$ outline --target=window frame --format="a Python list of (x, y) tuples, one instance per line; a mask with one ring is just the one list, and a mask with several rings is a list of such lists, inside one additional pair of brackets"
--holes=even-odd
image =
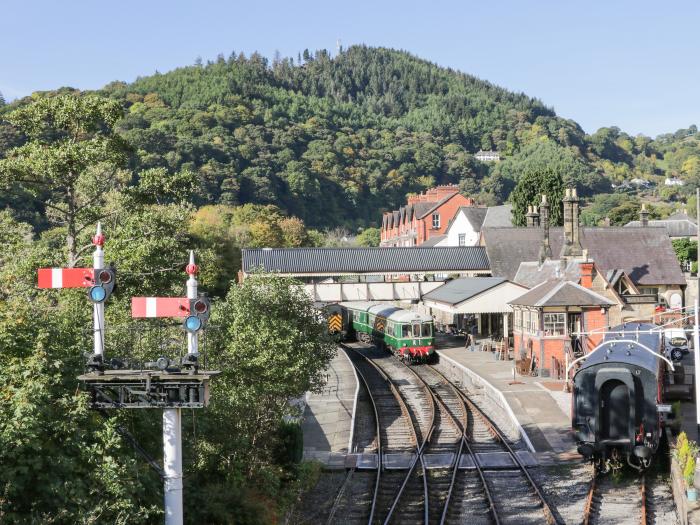
[(567, 317), (565, 312), (545, 312), (543, 319), (543, 328), (545, 337), (561, 337), (567, 335)]
[(458, 246), (466, 246), (466, 233), (459, 233), (458, 236)]
[(432, 215), (432, 228), (435, 229), (439, 229), (441, 225), (441, 220), (440, 213), (438, 212), (433, 212)]

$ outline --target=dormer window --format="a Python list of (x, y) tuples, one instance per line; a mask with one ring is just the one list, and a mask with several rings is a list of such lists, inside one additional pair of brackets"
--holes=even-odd
[(440, 214), (438, 213), (433, 213), (432, 216), (432, 228), (435, 229), (439, 229), (440, 227)]

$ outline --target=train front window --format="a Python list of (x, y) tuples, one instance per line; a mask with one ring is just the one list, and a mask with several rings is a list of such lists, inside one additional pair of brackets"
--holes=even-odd
[(432, 327), (431, 323), (424, 323), (422, 326), (422, 332), (423, 337), (431, 337), (432, 333)]
[(411, 326), (409, 325), (402, 325), (402, 336), (403, 338), (407, 338), (411, 337)]
[(414, 324), (413, 327), (413, 337), (420, 337), (421, 331), (421, 325), (419, 324)]

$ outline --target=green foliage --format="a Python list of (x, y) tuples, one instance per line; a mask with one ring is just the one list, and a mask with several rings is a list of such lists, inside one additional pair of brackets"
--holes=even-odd
[[(216, 514), (218, 507), (230, 509), (242, 505), (246, 510), (264, 501), (272, 510), (289, 504), (289, 491), (294, 488), (295, 466), (291, 465), (298, 457), (298, 431), (290, 437), (289, 425), (280, 426), (284, 417), (298, 415), (289, 401), (321, 386), (325, 369), (335, 350), (326, 332), (326, 326), (299, 285), (289, 279), (253, 275), (240, 286), (232, 287), (225, 301), (218, 304), (213, 313), (212, 323), (218, 326), (215, 361), (222, 372), (212, 390), (212, 404), (197, 421), (197, 436), (194, 465), (189, 477), (195, 493), (188, 502), (188, 518), (197, 523), (216, 523), (229, 520)], [(242, 485), (256, 488), (256, 493), (244, 502), (239, 500)], [(217, 506), (197, 505), (196, 501), (206, 501), (212, 492), (216, 492)], [(269, 515), (260, 514), (249, 523), (265, 523), (270, 521)]]
[(356, 242), (359, 246), (370, 247), (376, 247), (380, 245), (381, 239), (381, 233), (380, 229), (376, 228), (365, 228), (356, 238)]
[(685, 464), (683, 471), (683, 476), (687, 486), (689, 488), (694, 486), (695, 468), (696, 460), (694, 456), (689, 456)]
[(549, 167), (528, 167), (520, 176), (517, 184), (510, 198), (513, 204), (513, 223), (524, 227), (528, 205), (541, 203), (542, 195), (546, 195), (550, 206), (549, 225), (560, 225), (562, 221), (561, 201), (564, 194), (564, 186), (562, 182), (562, 178)]
[(77, 263), (80, 252), (75, 239), (84, 228), (102, 218), (106, 196), (110, 190), (123, 182), (124, 174), (118, 168), (126, 163), (125, 144), (113, 131), (115, 123), (122, 115), (121, 103), (92, 95), (78, 96), (71, 94), (42, 98), (31, 104), (18, 108), (6, 117), (11, 124), (21, 130), (28, 139), (26, 143), (7, 152), (5, 159), (0, 160), (0, 187), (8, 191), (29, 195), (42, 202), (49, 222), (66, 228), (66, 246), (68, 267), (72, 267)]
[(673, 239), (671, 242), (679, 263), (683, 264), (689, 261), (697, 262), (697, 241), (692, 241), (686, 238), (681, 238), (677, 239)]

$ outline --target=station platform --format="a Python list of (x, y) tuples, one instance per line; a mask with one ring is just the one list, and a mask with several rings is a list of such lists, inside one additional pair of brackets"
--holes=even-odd
[(345, 459), (351, 445), (356, 394), (358, 387), (358, 381), (351, 363), (341, 347), (326, 370), (327, 380), (323, 390), (319, 393), (306, 393), (302, 424), (303, 438), (303, 459), (308, 460), (316, 460), (322, 463), (328, 468), (345, 468)]
[(492, 352), (472, 351), (465, 349), (463, 337), (438, 336), (437, 341), (438, 353), (441, 357), (441, 363), (453, 365), (450, 360), (484, 380), (486, 389), (495, 391), (494, 396), (501, 394), (527, 437), (525, 438), (541, 462), (554, 461), (579, 461), (581, 457), (576, 450), (576, 446), (571, 427), (570, 409), (571, 405), (571, 394), (564, 392), (564, 382), (546, 378), (515, 375), (514, 381), (514, 361), (500, 361), (495, 359)]

